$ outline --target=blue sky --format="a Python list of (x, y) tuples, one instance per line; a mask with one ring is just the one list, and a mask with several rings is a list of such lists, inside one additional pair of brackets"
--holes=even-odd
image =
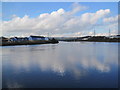
[[(92, 31), (95, 27), (96, 31), (97, 33), (101, 35), (100, 33), (108, 33), (108, 27), (112, 29), (111, 31), (113, 32), (117, 32), (117, 24), (115, 21), (112, 25), (110, 22), (112, 22), (116, 20), (117, 19), (115, 19), (118, 14), (118, 3), (116, 2), (82, 2), (76, 3), (80, 5), (76, 5), (75, 7), (81, 8), (85, 7), (86, 9), (78, 11), (74, 14), (72, 15), (73, 19), (69, 16), (65, 18), (65, 15), (69, 15), (66, 13), (71, 12), (72, 12), (74, 2), (3, 2), (2, 5), (2, 20), (5, 21), (9, 21), (8, 22), (7, 26), (5, 22), (5, 28), (9, 28), (2, 31), (7, 32), (11, 32), (8, 34), (3, 33), (7, 36), (14, 35), (23, 35), (24, 37), (24, 32), (26, 35), (30, 35), (27, 33), (31, 32), (33, 34), (37, 34), (39, 29), (40, 31), (44, 36), (47, 33), (51, 33), (55, 35), (61, 34), (66, 35), (75, 35), (82, 32), (84, 33), (86, 32), (90, 33), (94, 31)], [(51, 12), (55, 11), (57, 14), (59, 10), (60, 10), (60, 12), (59, 14), (61, 13), (64, 13), (63, 17), (60, 17), (65, 19), (61, 23), (58, 23), (61, 22), (60, 19), (54, 23), (52, 19), (54, 17), (55, 18), (55, 16), (50, 15), (53, 13)], [(89, 14), (87, 17), (89, 16), (91, 20), (96, 20), (94, 24), (91, 22), (89, 22), (89, 18), (88, 17), (88, 22), (86, 21), (87, 26), (83, 25), (83, 26), (80, 26), (80, 24), (84, 24), (81, 22), (85, 21), (79, 16), (83, 16), (81, 15), (86, 14), (89, 13)], [(42, 19), (37, 18), (39, 16), (46, 13), (50, 14), (49, 15), (46, 19), (42, 21)], [(29, 24), (28, 20), (32, 22), (36, 20), (37, 19), (38, 19), (37, 21), (39, 25), (35, 24), (35, 22), (33, 23), (37, 26), (35, 27)], [(43, 28), (44, 24), (47, 24), (44, 26), (51, 26), (51, 27), (49, 27), (50, 30), (45, 29), (48, 27)], [(101, 22), (105, 19), (107, 19), (107, 24), (103, 26), (105, 23)], [(77, 21), (76, 27), (75, 26), (73, 22), (71, 23), (71, 21), (72, 20), (76, 20), (75, 22)], [(96, 16), (97, 12), (100, 11), (100, 10), (104, 10), (102, 12), (97, 15), (99, 16)], [(78, 22), (76, 18), (77, 15), (79, 18), (80, 19)], [(102, 26), (96, 26), (98, 27), (94, 26), (99, 23)], [(110, 11), (110, 13), (109, 13), (105, 11), (109, 9)], [(64, 26), (66, 26), (66, 28), (61, 27), (59, 27), (63, 25)], [(87, 27), (86, 30), (83, 31), (84, 28), (83, 27)], [(32, 29), (30, 31), (29, 28), (31, 26)], [(25, 22), (29, 25), (23, 24)], [(49, 22), (50, 20), (48, 19), (51, 18), (51, 20), (51, 22)], [(13, 15), (15, 19), (13, 21)], [(69, 26), (68, 23), (70, 23), (71, 25)], [(101, 17), (101, 13), (102, 13), (103, 15)], [(91, 14), (95, 14), (93, 15), (91, 17)], [(66, 30), (67, 27), (67, 29), (69, 28), (69, 30)], [(70, 18), (72, 19), (70, 20), (68, 19)], [(25, 19), (24, 21), (23, 23), (23, 19)], [(53, 25), (54, 28), (53, 29), (52, 26)], [(23, 28), (21, 27), (25, 27), (25, 29)], [(60, 9), (62, 8), (62, 10), (61, 11)], [(105, 13), (106, 13), (105, 16), (104, 13)], [(97, 17), (98, 17), (98, 19), (96, 19)], [(21, 24), (19, 24), (20, 21)], [(77, 23), (78, 24), (78, 28), (77, 25)], [(60, 29), (64, 28), (63, 29), (63, 30)], [(96, 17), (95, 19), (94, 16)], [(21, 28), (23, 29), (18, 29)], [(83, 21), (81, 21), (82, 19)], [(17, 21), (18, 23), (16, 23)], [(17, 17), (19, 18), (16, 18)], [(56, 19), (57, 20), (57, 17)], [(15, 27), (12, 27), (13, 26)], [(71, 27), (72, 26), (74, 27)], [(58, 16), (59, 17), (59, 15)]]
[[(51, 2), (26, 2), (27, 3), (23, 2), (18, 2), (12, 3), (14, 2), (8, 3), (10, 2), (4, 2), (2, 5), (3, 10), (2, 15), (3, 13), (3, 20), (7, 20), (11, 19), (12, 15), (16, 15), (20, 17), (23, 17), (25, 15), (29, 15), (31, 17), (35, 17), (39, 15), (39, 14), (46, 13), (52, 13), (50, 12), (55, 11), (59, 9), (60, 8), (62, 8), (66, 10), (67, 11), (68, 11), (72, 8), (71, 7), (72, 2), (53, 2), (55, 3)], [(88, 2), (80, 2), (81, 5), (84, 5), (88, 7), (88, 9), (79, 13), (76, 13), (79, 15), (86, 12), (95, 12), (100, 9), (110, 9), (112, 11), (111, 16), (114, 16), (118, 14), (118, 3), (116, 2), (90, 2), (92, 3)]]

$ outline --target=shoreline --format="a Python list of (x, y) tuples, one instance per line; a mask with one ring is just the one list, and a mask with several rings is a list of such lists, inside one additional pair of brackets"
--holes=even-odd
[(76, 41), (72, 40), (74, 41), (70, 40), (62, 40), (65, 42), (103, 42), (116, 43), (120, 43), (120, 41), (94, 41), (84, 40)]
[[(0, 46), (12, 46), (25, 45), (34, 45), (47, 44), (58, 44), (60, 42), (56, 41), (52, 42), (54, 41), (30, 41), (28, 42), (11, 42), (13, 43), (9, 42), (10, 43), (6, 42), (5, 42), (1, 44), (0, 42)], [(91, 41), (87, 40), (75, 41), (71, 41), (67, 40), (69, 41), (65, 40), (67, 41), (61, 41), (64, 42), (102, 42), (115, 43), (120, 43), (120, 42), (114, 41)]]
[(29, 41), (15, 42), (2, 42), (1, 41), (0, 46), (11, 46), (24, 45), (30, 45), (43, 44), (55, 44), (60, 43), (56, 40), (52, 41), (54, 40), (50, 40), (48, 41)]

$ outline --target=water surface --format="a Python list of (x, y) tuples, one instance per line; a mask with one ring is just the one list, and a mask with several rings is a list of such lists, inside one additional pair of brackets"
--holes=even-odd
[(3, 50), (2, 57), (3, 77), (3, 87), (6, 88), (45, 88), (54, 88), (58, 87), (73, 88), (117, 88), (118, 86), (118, 43), (107, 43), (101, 42), (97, 43), (93, 42), (61, 42), (58, 44), (52, 44), (38, 45), (18, 46), (6, 46), (2, 48), (0, 48), (0, 50), (2, 49)]

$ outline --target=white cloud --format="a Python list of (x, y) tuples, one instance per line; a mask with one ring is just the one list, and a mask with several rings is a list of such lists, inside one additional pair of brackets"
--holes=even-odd
[(116, 17), (111, 17), (105, 18), (102, 20), (106, 23), (114, 23), (118, 22), (118, 16), (114, 16)]
[(69, 12), (67, 13), (71, 14), (74, 14), (80, 11), (87, 9), (87, 7), (85, 6), (79, 5), (79, 3), (75, 2), (76, 3), (73, 3), (72, 7), (74, 8)]
[[(61, 8), (56, 11), (54, 11), (50, 13), (45, 13), (41, 14), (37, 17), (33, 18), (31, 18), (27, 15), (21, 18), (15, 15), (13, 15), (13, 18), (11, 20), (7, 21), (3, 21), (2, 25), (3, 29), (3, 35), (6, 36), (28, 36), (32, 34), (37, 35), (45, 35), (46, 33), (50, 33), (52, 35), (67, 35), (68, 33), (72, 33), (73, 36), (80, 32), (82, 33), (86, 33), (86, 32), (90, 33), (93, 26), (95, 26), (98, 22), (99, 20), (104, 18), (110, 13), (110, 9), (108, 9), (102, 10), (104, 9), (99, 10), (94, 13), (85, 13), (79, 16), (74, 15), (82, 10), (85, 10), (87, 7), (77, 4), (79, 3), (75, 3), (73, 4), (73, 8), (72, 10), (67, 12), (62, 8)], [(104, 21), (109, 21), (108, 19), (104, 19)]]
[(110, 9), (101, 10), (103, 9), (99, 10), (94, 13), (86, 13), (82, 15), (81, 20), (83, 23), (90, 25), (92, 24), (92, 25), (97, 23), (98, 20), (104, 17), (110, 13)]
[[(76, 44), (73, 43), (72, 46), (70, 43), (67, 47), (65, 42), (60, 45), (54, 45), (46, 46), (44, 45), (36, 48), (24, 46), (20, 47), (20, 46), (12, 48), (8, 48), (7, 54), (8, 53), (12, 54), (11, 55), (11, 57), (9, 63), (15, 74), (18, 74), (22, 72), (17, 72), (22, 69), (23, 70), (26, 72), (30, 72), (33, 68), (34, 67), (38, 68), (38, 72), (40, 68), (40, 70), (45, 72), (46, 71), (52, 71), (61, 75), (63, 75), (68, 71), (69, 71), (77, 76), (78, 76), (84, 73), (85, 70), (86, 72), (92, 69), (96, 69), (98, 71), (103, 72), (107, 72), (111, 71), (111, 65), (112, 65), (116, 66), (118, 63), (118, 55), (115, 53), (117, 53), (117, 49), (115, 46), (112, 50), (113, 53), (107, 53), (112, 51), (111, 50), (107, 45), (103, 46), (106, 48), (107, 46), (107, 49), (101, 49), (102, 48), (100, 47), (91, 47), (91, 44), (86, 46), (85, 47), (87, 48), (84, 48), (84, 43), (78, 44), (80, 43)], [(3, 55), (3, 59), (5, 60), (10, 57), (8, 56)], [(31, 50), (28, 52), (23, 52), (26, 50)], [(14, 56), (19, 56), (19, 58), (14, 58)], [(5, 50), (3, 50), (3, 54), (5, 54)], [(101, 55), (102, 59), (98, 57)], [(8, 63), (4, 62), (5, 65)], [(95, 53), (91, 53), (95, 51), (96, 51)], [(68, 48), (66, 51), (66, 47)], [(75, 49), (71, 49), (71, 47), (73, 48)], [(18, 52), (19, 50), (19, 53), (15, 53)], [(100, 49), (96, 49), (99, 48), (101, 48)], [(97, 52), (98, 50), (100, 52)], [(36, 51), (37, 49), (37, 53)], [(86, 51), (87, 49), (87, 53)], [(74, 51), (74, 55), (73, 53)]]
[(112, 34), (118, 34), (118, 25), (119, 15), (115, 15), (117, 16), (107, 17), (103, 19), (104, 26), (108, 26), (106, 27), (111, 30)]

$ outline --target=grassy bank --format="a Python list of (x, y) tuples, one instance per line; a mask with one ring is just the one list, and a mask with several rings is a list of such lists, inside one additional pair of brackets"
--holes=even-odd
[(72, 39), (66, 40), (62, 40), (64, 41), (71, 42), (75, 41), (73, 42), (78, 42), (82, 41), (86, 42), (84, 41), (91, 42), (120, 42), (120, 38), (112, 38), (104, 37), (98, 36), (100, 37), (90, 37), (85, 40), (82, 38)]
[(51, 40), (47, 41), (43, 40), (39, 40), (35, 41), (26, 41), (16, 42), (18, 41), (14, 42), (2, 42), (1, 41), (0, 46), (8, 46), (21, 45), (29, 45), (42, 44), (53, 44), (60, 43), (56, 40)]

